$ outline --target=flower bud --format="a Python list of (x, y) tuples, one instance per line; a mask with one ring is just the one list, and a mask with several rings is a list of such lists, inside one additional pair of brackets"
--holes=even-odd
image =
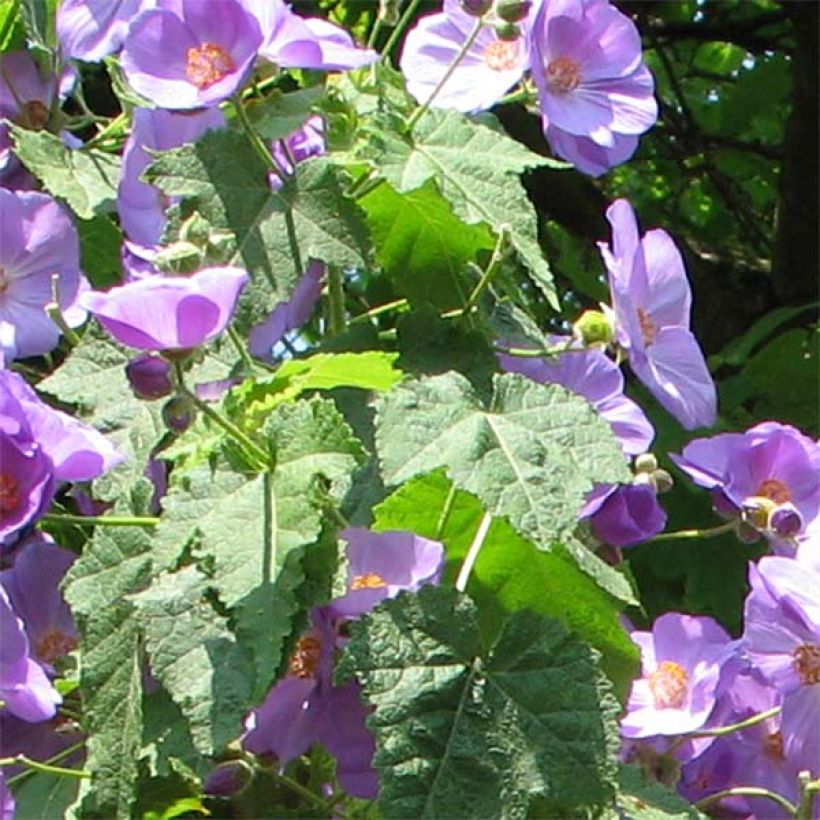
[(651, 453), (642, 453), (635, 458), (634, 467), (635, 472), (640, 472), (653, 473), (658, 467), (657, 458)]
[(652, 472), (653, 481), (657, 491), (660, 494), (665, 493), (672, 489), (674, 485), (673, 477), (664, 469), (657, 469)]
[(168, 429), (177, 434), (184, 432), (193, 423), (196, 413), (196, 409), (187, 398), (180, 396), (175, 396), (168, 401), (162, 408), (162, 415), (163, 421)]
[(460, 0), (460, 4), (463, 11), (470, 16), (479, 17), (483, 17), (490, 9), (492, 5), (492, 0)]
[(501, 41), (510, 42), (517, 40), (522, 35), (520, 27), (513, 23), (502, 23), (495, 26), (496, 35)]
[(171, 379), (171, 367), (165, 359), (152, 354), (144, 354), (130, 361), (125, 367), (126, 375), (133, 391), (137, 398), (148, 400), (155, 400), (166, 396), (173, 392), (173, 385)]
[(598, 345), (605, 347), (611, 343), (614, 338), (615, 332), (611, 320), (603, 312), (594, 310), (587, 310), (577, 319), (573, 326), (573, 335), (582, 341), (587, 348)]
[(200, 249), (189, 241), (178, 241), (158, 251), (154, 258), (154, 264), (160, 270), (172, 273), (192, 273), (201, 267), (202, 261), (202, 255)]
[(769, 521), (769, 527), (773, 533), (782, 538), (790, 538), (796, 536), (802, 528), (803, 522), (799, 512), (791, 503), (785, 503), (776, 508), (771, 514)]
[(531, 0), (496, 0), (494, 10), (497, 16), (502, 20), (508, 23), (517, 23), (523, 21), (528, 15), (532, 5)]

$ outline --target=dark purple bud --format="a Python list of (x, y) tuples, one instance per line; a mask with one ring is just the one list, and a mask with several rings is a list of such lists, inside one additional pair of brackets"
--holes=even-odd
[(196, 413), (195, 408), (188, 399), (176, 395), (163, 405), (162, 412), (163, 421), (170, 431), (179, 434), (183, 432), (193, 423)]
[(492, 0), (460, 0), (463, 11), (469, 15), (476, 17), (482, 17), (489, 11), (492, 5)]
[(520, 22), (526, 18), (532, 6), (531, 0), (496, 0), (495, 7), (495, 12), (498, 17), (508, 23), (516, 23)]
[(792, 504), (786, 503), (777, 508), (771, 515), (769, 522), (770, 529), (779, 536), (785, 538), (793, 537), (799, 533), (803, 526), (803, 522), (799, 512)]
[(147, 354), (131, 360), (125, 367), (127, 377), (134, 393), (138, 398), (146, 400), (155, 400), (170, 395), (173, 391), (173, 385), (171, 379), (171, 366), (166, 360), (158, 356)]

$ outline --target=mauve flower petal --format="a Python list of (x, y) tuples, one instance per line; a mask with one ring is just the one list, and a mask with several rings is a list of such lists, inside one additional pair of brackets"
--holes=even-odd
[(588, 138), (570, 134), (552, 125), (545, 125), (545, 134), (553, 151), (558, 157), (571, 163), (579, 170), (593, 177), (597, 177), (605, 173), (610, 169), (630, 159), (636, 150), (639, 141), (637, 136), (615, 134), (613, 146), (609, 148), (602, 147)]
[(0, 118), (16, 119), (21, 113), (21, 105), (31, 102), (39, 102), (48, 110), (56, 93), (56, 86), (53, 76), (44, 77), (37, 63), (28, 51), (15, 51), (0, 55)]
[(155, 0), (63, 0), (58, 9), (56, 21), (58, 40), (62, 53), (68, 57), (96, 63), (119, 49), (127, 33), (130, 21), (142, 11), (155, 6)]
[(667, 515), (657, 500), (657, 494), (653, 487), (646, 485), (625, 485), (616, 488), (601, 506), (590, 518), (590, 524), (595, 535), (606, 544), (617, 547), (630, 547), (643, 542), (663, 531), (666, 525)]
[(357, 68), (371, 64), (379, 59), (379, 54), (371, 49), (357, 47), (352, 38), (346, 31), (321, 18), (306, 18), (303, 22), (312, 35), (317, 38), (322, 54), (322, 70), (344, 70)]
[(689, 326), (691, 305), (691, 292), (681, 254), (671, 237), (664, 230), (656, 229), (645, 232), (641, 245), (649, 288), (648, 298), (642, 306), (649, 311), (655, 324), (660, 326), (671, 325)]

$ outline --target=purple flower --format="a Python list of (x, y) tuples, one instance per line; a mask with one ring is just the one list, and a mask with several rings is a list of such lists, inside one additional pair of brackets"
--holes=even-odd
[(346, 617), (356, 617), (371, 610), (383, 599), (396, 596), (401, 590), (416, 591), (423, 585), (439, 583), (443, 569), (444, 553), (442, 544), (405, 531), (372, 532), (366, 528), (346, 528), (339, 535), (348, 542), (347, 553), (348, 565), (347, 593), (330, 604), (335, 612)]
[(540, 5), (532, 25), (531, 69), (538, 90), (544, 130), (557, 154), (573, 161), (584, 154), (576, 139), (588, 140), (606, 151), (594, 154), (593, 170), (607, 160), (619, 161), (634, 150), (632, 140), (652, 126), (658, 117), (652, 76), (642, 62), (640, 35), (631, 20), (604, 0), (551, 0)]
[(132, 22), (124, 44), (121, 60), (128, 81), (137, 92), (161, 107), (171, 109), (189, 109), (213, 106), (235, 93), (243, 84), (252, 67), (262, 40), (257, 21), (235, 0), (165, 0), (160, 8), (145, 10)]
[(598, 243), (609, 273), (611, 294), (618, 324), (619, 344), (628, 351), (631, 368), (658, 400), (687, 429), (714, 424), (716, 416), (716, 391), (699, 346), (689, 329), (691, 294), (681, 256), (670, 236), (663, 230), (651, 230), (640, 239), (634, 212), (628, 201), (622, 198), (611, 204), (607, 211), (613, 234), (612, 250)]
[(171, 365), (167, 360), (155, 354), (144, 354), (130, 361), (125, 368), (127, 378), (134, 393), (138, 398), (146, 400), (155, 400), (170, 395), (174, 389), (171, 377)]
[(262, 33), (263, 42), (259, 49), (259, 56), (284, 68), (307, 68), (331, 71), (355, 68), (370, 64), (378, 59), (378, 53), (369, 49), (357, 48), (349, 33), (321, 18), (303, 18), (293, 13), (289, 5), (281, 0), (239, 0), (247, 11), (256, 18)]
[(4, 774), (0, 771), (0, 820), (15, 820), (16, 812), (16, 802), (13, 794), (6, 784)]
[(4, 587), (0, 583), (0, 698), (12, 714), (26, 721), (35, 722), (48, 719), (54, 716), (62, 698), (52, 685), (41, 665), (30, 657), (29, 643), (25, 632), (23, 623), (13, 610)]
[(122, 344), (144, 350), (166, 350), (195, 348), (223, 332), (231, 318), (240, 292), (250, 278), (245, 270), (231, 267), (215, 267), (202, 270), (188, 277), (149, 277), (112, 288), (107, 292), (88, 291), (81, 298), (82, 305), (95, 315), (108, 332)]
[(79, 240), (72, 221), (63, 208), (48, 196), (40, 193), (13, 192), (0, 189), (0, 325), (14, 326), (14, 344), (18, 358), (44, 354), (57, 346), (61, 332), (45, 312), (45, 308), (52, 300), (52, 277), (56, 275), (59, 304), (66, 322), (73, 327), (83, 323), (86, 313), (77, 307), (77, 296), (86, 285), (79, 263)]
[(751, 428), (744, 433), (730, 433), (691, 441), (679, 456), (674, 454), (671, 459), (699, 485), (714, 491), (718, 508), (729, 516), (733, 513), (772, 538), (793, 538), (820, 526), (820, 445), (794, 428), (774, 422), (765, 422)]
[(550, 125), (545, 132), (548, 142), (556, 155), (571, 163), (580, 171), (594, 177), (604, 174), (611, 168), (629, 160), (637, 149), (639, 140), (637, 136), (614, 134), (612, 147), (606, 147), (599, 145), (589, 138), (572, 134)]
[[(586, 398), (600, 415), (609, 423), (627, 455), (637, 455), (648, 450), (654, 438), (654, 430), (640, 407), (624, 394), (624, 380), (619, 367), (601, 351), (595, 349), (573, 350), (554, 359), (539, 359), (499, 355), (499, 362), (505, 371), (523, 374), (537, 382), (545, 384), (556, 383)], [(572, 341), (570, 337), (550, 336), (547, 341), (552, 348), (564, 342), (569, 346)]]
[(642, 659), (642, 675), (633, 684), (627, 706), (628, 712), (621, 722), (621, 733), (628, 738), (640, 738), (658, 735), (676, 735), (691, 732), (703, 727), (714, 707), (721, 668), (734, 647), (725, 631), (712, 618), (690, 616), (677, 613), (668, 613), (655, 620), (652, 632), (631, 632), (631, 638), (640, 647)]
[(107, 438), (94, 428), (65, 413), (54, 409), (42, 401), (22, 377), (10, 371), (0, 370), (0, 406), (10, 407), (15, 401), (26, 418), (33, 439), (51, 461), (54, 479), (58, 481), (87, 481), (97, 478), (120, 464), (124, 459)]
[(156, 4), (155, 0), (64, 0), (58, 8), (56, 22), (58, 40), (62, 53), (67, 57), (90, 62), (98, 62), (108, 55), (118, 51), (128, 31), (130, 21), (142, 11), (152, 7)]
[(166, 224), (165, 210), (170, 201), (158, 189), (142, 180), (141, 175), (154, 159), (150, 152), (163, 151), (196, 141), (209, 130), (223, 127), (225, 123), (224, 115), (216, 108), (197, 112), (183, 113), (159, 109), (148, 109), (138, 108), (134, 110), (133, 128), (124, 148), (122, 171), (118, 195), (118, 207), (121, 223), (129, 239), (141, 245), (150, 246), (158, 244)]
[[(84, 739), (76, 724), (60, 715), (48, 720), (32, 723), (14, 716), (8, 710), (0, 711), (0, 757), (13, 757), (21, 753), (31, 759), (45, 762), (72, 746), (75, 746)], [(79, 767), (84, 756), (83, 748), (79, 748), (67, 757), (61, 758), (60, 765), (68, 767)], [(16, 774), (23, 770), (24, 766), (4, 768), (7, 774)]]
[(649, 484), (630, 484), (613, 486), (600, 485), (604, 490), (604, 496), (591, 503), (588, 497), (582, 517), (589, 517), (591, 528), (596, 537), (606, 544), (617, 547), (627, 547), (634, 546), (647, 540), (662, 532), (666, 525), (667, 515), (657, 500), (657, 490)]
[(290, 331), (301, 327), (310, 317), (320, 297), (324, 283), (326, 268), (323, 262), (311, 260), (305, 273), (297, 284), (290, 299), (276, 306), (267, 319), (251, 329), (249, 337), (249, 350), (252, 355), (272, 362), (274, 346)]
[[(433, 101), (431, 106), (439, 108), (453, 108), (466, 112), (486, 110), (499, 101), (522, 77), (528, 65), (530, 56), (528, 39), (524, 34), (513, 40), (501, 40), (492, 26), (486, 26), (480, 32)], [(400, 67), (407, 80), (408, 91), (420, 102), (426, 102), (443, 78), (467, 40), (476, 23), (475, 18), (464, 12), (457, 0), (445, 0), (443, 12), (422, 17), (414, 28), (408, 33), (400, 61)]]
[[(273, 143), (273, 153), (278, 165), (285, 173), (290, 174), (294, 173), (296, 164), (312, 157), (325, 155), (327, 148), (324, 132), (324, 120), (317, 115), (309, 118), (302, 127), (298, 129), (283, 140), (278, 140)], [(269, 179), (272, 187), (277, 188), (281, 187), (282, 181), (276, 173), (271, 172)]]
[(48, 671), (53, 671), (54, 662), (74, 650), (78, 644), (78, 635), (73, 618), (58, 586), (75, 559), (73, 554), (56, 546), (49, 536), (37, 533), (27, 540), (15, 550), (13, 568), (0, 571), (0, 582), (15, 613), (22, 621), (31, 651), (31, 656)]
[(16, 51), (0, 55), (0, 118), (6, 118), (25, 128), (36, 131), (43, 130), (49, 121), (52, 102), (57, 95), (57, 83), (53, 76), (46, 77), (42, 74), (38, 65), (27, 51)]

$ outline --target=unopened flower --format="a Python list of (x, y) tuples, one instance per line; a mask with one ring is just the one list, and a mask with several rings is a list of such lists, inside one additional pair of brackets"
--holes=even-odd
[(631, 632), (631, 638), (641, 649), (642, 672), (640, 678), (634, 681), (627, 706), (628, 711), (621, 724), (622, 734), (628, 738), (640, 738), (658, 735), (677, 735), (695, 731), (705, 724), (715, 704), (721, 668), (734, 649), (727, 633), (711, 618), (668, 613), (655, 620), (652, 632)]
[(627, 485), (600, 485), (603, 489), (597, 498), (592, 499), (588, 498), (580, 517), (588, 518), (593, 532), (599, 540), (606, 544), (617, 547), (627, 547), (634, 546), (648, 540), (664, 530), (668, 516), (657, 500), (657, 490), (649, 484), (631, 484)]
[(108, 55), (118, 51), (128, 32), (129, 24), (140, 12), (156, 5), (156, 0), (63, 0), (57, 10), (56, 23), (57, 35), (61, 52), (67, 57), (90, 62), (98, 62)]
[(121, 60), (128, 81), (136, 91), (162, 108), (173, 109), (189, 109), (213, 106), (231, 96), (241, 87), (253, 66), (262, 38), (256, 19), (245, 10), (237, 0), (179, 0), (141, 13), (132, 23), (124, 44)]
[(559, 156), (586, 164), (582, 143), (572, 141), (587, 140), (604, 150), (600, 155), (589, 155), (591, 171), (596, 173), (606, 160), (621, 161), (634, 151), (633, 140), (653, 125), (657, 117), (653, 78), (643, 63), (639, 33), (630, 19), (607, 2), (584, 0), (559, 0), (541, 3), (532, 24), (531, 70), (538, 90), (545, 133)]
[(188, 277), (170, 277), (154, 276), (130, 282), (105, 292), (90, 291), (82, 295), (81, 304), (96, 316), (109, 333), (122, 344), (144, 350), (178, 350), (198, 347), (223, 332), (230, 320), (241, 290), (249, 280), (246, 270), (230, 267), (216, 267), (202, 270)]
[(664, 230), (650, 230), (640, 238), (634, 211), (626, 199), (614, 201), (607, 211), (607, 217), (612, 227), (612, 246), (598, 243), (608, 271), (613, 304), (618, 324), (619, 343), (629, 354), (630, 367), (657, 399), (687, 429), (714, 424), (716, 416), (716, 390), (698, 343), (689, 329), (691, 302), (691, 292), (680, 253), (669, 235)]
[(46, 312), (46, 307), (52, 300), (52, 278), (56, 276), (56, 287), (63, 316), (70, 327), (83, 323), (86, 313), (77, 306), (77, 296), (86, 285), (79, 263), (79, 240), (71, 219), (62, 207), (46, 194), (0, 190), (0, 221), (3, 231), (0, 247), (0, 325), (7, 324), (14, 327), (14, 345), (17, 356), (22, 358), (47, 353), (57, 346), (61, 332)]

